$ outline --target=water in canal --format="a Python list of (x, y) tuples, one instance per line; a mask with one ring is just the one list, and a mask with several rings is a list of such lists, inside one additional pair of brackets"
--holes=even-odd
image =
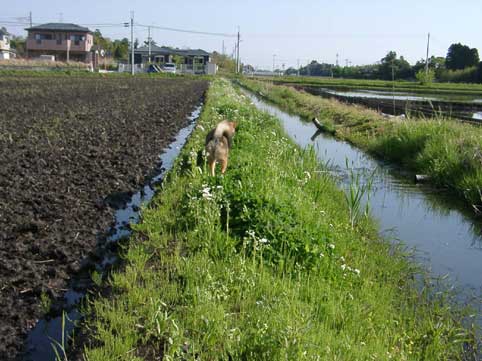
[(371, 214), (378, 220), (383, 236), (395, 242), (401, 242), (414, 251), (416, 260), (424, 264), (434, 278), (444, 278), (444, 283), (455, 289), (459, 301), (463, 303), (470, 302), (478, 313), (474, 317), (477, 323), (482, 327), (482, 223), (454, 199), (430, 187), (416, 184), (402, 171), (394, 166), (379, 161), (347, 143), (321, 133), (314, 140), (310, 139), (318, 129), (310, 122), (302, 121), (299, 116), (287, 114), (276, 107), (252, 95), (247, 93), (256, 107), (279, 118), (287, 134), (293, 138), (296, 143), (302, 147), (313, 145), (320, 160), (328, 165), (331, 172), (343, 187), (347, 187), (350, 181), (349, 172), (346, 166), (347, 159), (350, 168), (361, 176), (362, 181), (367, 182), (369, 177), (374, 177), (370, 202)]

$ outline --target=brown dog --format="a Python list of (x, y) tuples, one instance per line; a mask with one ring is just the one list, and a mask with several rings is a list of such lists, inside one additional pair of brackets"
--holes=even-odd
[(215, 174), (216, 161), (221, 163), (221, 173), (224, 174), (226, 170), (228, 161), (228, 156), (237, 123), (224, 120), (221, 122), (207, 134), (205, 145), (209, 167), (213, 177)]

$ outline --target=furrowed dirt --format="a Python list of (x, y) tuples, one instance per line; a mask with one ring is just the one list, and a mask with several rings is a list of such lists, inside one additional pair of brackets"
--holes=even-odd
[(140, 188), (158, 164), (160, 152), (173, 141), (179, 129), (187, 125), (187, 116), (201, 100), (207, 86), (207, 81), (182, 79), (73, 77), (38, 78), (30, 77), (2, 77), (0, 81), (0, 360), (14, 360), (22, 349), (24, 336), (42, 315), (41, 298), (59, 299), (68, 286), (69, 279), (81, 269), (84, 261), (93, 255), (97, 243), (113, 220), (113, 202)]

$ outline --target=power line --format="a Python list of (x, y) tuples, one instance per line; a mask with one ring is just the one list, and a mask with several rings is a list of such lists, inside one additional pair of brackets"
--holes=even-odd
[(217, 36), (226, 37), (237, 37), (237, 34), (223, 33), (211, 32), (192, 30), (182, 29), (178, 28), (166, 27), (154, 25), (147, 25), (135, 23), (136, 26), (144, 27), (148, 28), (149, 27), (156, 29), (169, 31), (187, 33), (205, 35)]

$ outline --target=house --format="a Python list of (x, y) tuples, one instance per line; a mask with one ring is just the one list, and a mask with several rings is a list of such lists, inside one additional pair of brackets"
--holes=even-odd
[(0, 30), (0, 60), (9, 59), (12, 52), (10, 48), (10, 42), (9, 35), (5, 30), (1, 29)]
[(195, 74), (214, 74), (216, 71), (216, 65), (211, 63), (211, 54), (201, 49), (176, 49), (164, 46), (160, 47), (156, 45), (151, 45), (150, 56), (149, 55), (149, 47), (145, 45), (134, 50), (134, 64), (146, 64), (153, 63), (161, 66), (166, 63), (176, 63), (179, 72)]
[(92, 55), (91, 50), (94, 41), (93, 34), (88, 28), (69, 23), (49, 23), (27, 28), (28, 34), (26, 45), (29, 57), (34, 58), (44, 55), (48, 55), (55, 56), (55, 60), (60, 61), (76, 61), (88, 63), (92, 62)]

